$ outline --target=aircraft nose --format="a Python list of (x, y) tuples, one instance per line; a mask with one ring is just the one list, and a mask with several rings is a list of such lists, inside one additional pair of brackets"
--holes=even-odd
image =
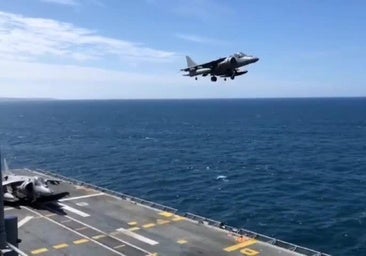
[(260, 59), (258, 57), (254, 57), (253, 60), (253, 62), (256, 62)]

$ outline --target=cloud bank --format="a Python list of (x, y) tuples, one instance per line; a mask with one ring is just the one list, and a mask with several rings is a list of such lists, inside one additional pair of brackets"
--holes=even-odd
[[(94, 31), (76, 26), (72, 24), (49, 19), (25, 17), (21, 15), (3, 12), (0, 12), (0, 58), (10, 60), (35, 60), (46, 57), (49, 58), (55, 57), (80, 61), (100, 59), (109, 56), (132, 59), (143, 58), (150, 61), (159, 61), (166, 60), (174, 56), (174, 52), (159, 50), (148, 47), (142, 44), (103, 36)], [(72, 2), (63, 0), (66, 2)]]

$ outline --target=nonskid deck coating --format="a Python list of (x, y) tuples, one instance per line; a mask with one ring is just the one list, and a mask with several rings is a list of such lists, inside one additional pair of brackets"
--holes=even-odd
[[(130, 256), (151, 255), (159, 256), (164, 255), (168, 256), (229, 255), (265, 256), (319, 255), (327, 255), (295, 246), (290, 250), (248, 236), (242, 235), (202, 223), (171, 212), (152, 208), (86, 186), (82, 186), (68, 182), (64, 182), (52, 188), (61, 192), (68, 191), (70, 196), (61, 200), (60, 205), (52, 203), (44, 204), (38, 208), (23, 206), (16, 208), (6, 206), (5, 211), (5, 216), (14, 215), (18, 216), (18, 222), (23, 224), (19, 227), (19, 238), (23, 240), (18, 247), (29, 255), (126, 255)], [(16, 173), (23, 174), (35, 174), (29, 170), (17, 170)], [(305, 249), (302, 253), (293, 249)]]

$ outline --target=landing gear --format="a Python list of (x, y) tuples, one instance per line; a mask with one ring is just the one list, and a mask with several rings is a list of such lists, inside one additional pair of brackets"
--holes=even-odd
[(231, 80), (233, 80), (235, 79), (235, 75), (233, 75), (235, 74), (231, 75), (230, 79), (231, 77)]
[(211, 76), (211, 80), (212, 82), (216, 82), (217, 81), (217, 77), (215, 76)]
[(198, 80), (197, 76), (196, 78), (195, 76), (195, 80)]
[(224, 81), (227, 81), (226, 77), (225, 79), (224, 77)]

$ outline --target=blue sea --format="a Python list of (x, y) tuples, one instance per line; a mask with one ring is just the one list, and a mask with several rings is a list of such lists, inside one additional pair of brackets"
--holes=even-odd
[(220, 100), (151, 100), (99, 101), (0, 101), (0, 141), (3, 152), (11, 168), (38, 168), (54, 171), (67, 176), (119, 191), (224, 222), (232, 226), (241, 227), (314, 249), (336, 255), (366, 255), (366, 98), (339, 98), (335, 99), (254, 99)]

